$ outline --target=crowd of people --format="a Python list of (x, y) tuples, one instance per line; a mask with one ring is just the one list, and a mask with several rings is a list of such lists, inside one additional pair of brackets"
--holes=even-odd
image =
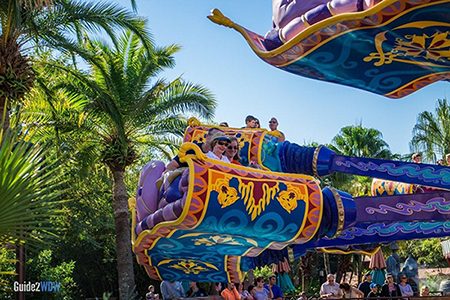
[[(270, 275), (266, 281), (264, 277), (260, 276), (255, 279), (253, 284), (248, 285), (246, 289), (244, 283), (212, 283), (209, 292), (199, 286), (199, 282), (189, 282), (189, 289), (185, 292), (182, 284), (177, 281), (162, 281), (161, 286), (162, 300), (176, 300), (184, 298), (194, 298), (220, 295), (226, 300), (283, 300), (284, 296), (281, 288), (276, 283), (276, 275)], [(411, 285), (407, 283), (407, 276), (401, 273), (398, 279), (399, 283), (395, 282), (393, 275), (388, 273), (384, 285), (379, 285), (373, 282), (371, 273), (366, 273), (362, 281), (357, 288), (352, 286), (348, 283), (336, 283), (334, 274), (328, 274), (326, 282), (321, 285), (319, 297), (325, 299), (334, 299), (349, 298), (382, 299), (395, 300), (393, 299), (405, 300), (414, 295)], [(146, 299), (160, 299), (159, 295), (155, 293), (154, 286), (150, 285), (148, 289), (149, 291), (146, 295)], [(421, 286), (420, 296), (429, 296), (430, 292), (428, 286)], [(307, 293), (303, 291), (297, 296), (299, 300), (305, 300), (314, 298), (316, 297), (308, 297)]]
[[(321, 298), (335, 299), (346, 298), (361, 298), (374, 299), (378, 298), (387, 299), (408, 299), (408, 297), (414, 296), (414, 292), (410, 284), (407, 283), (407, 277), (404, 273), (399, 275), (399, 283), (396, 283), (392, 274), (387, 273), (385, 283), (381, 286), (372, 282), (372, 277), (371, 273), (364, 274), (364, 280), (359, 284), (358, 288), (353, 287), (347, 283), (343, 283), (339, 284), (335, 282), (335, 278), (333, 274), (329, 274), (325, 283), (321, 285), (320, 294)], [(429, 296), (430, 292), (428, 286), (422, 286), (420, 293), (420, 296)]]
[[(161, 292), (163, 300), (176, 300), (184, 298), (193, 298), (204, 297), (210, 295), (221, 295), (226, 300), (283, 300), (283, 294), (281, 288), (276, 283), (276, 276), (274, 275), (269, 276), (267, 281), (262, 277), (257, 277), (254, 282), (254, 285), (249, 285), (245, 290), (244, 283), (212, 283), (209, 293), (200, 287), (199, 282), (189, 282), (189, 288), (186, 293), (181, 283), (177, 281), (163, 281), (161, 284)], [(146, 295), (146, 299), (159, 299), (159, 295), (154, 292), (154, 286), (150, 285), (148, 289), (149, 291)]]

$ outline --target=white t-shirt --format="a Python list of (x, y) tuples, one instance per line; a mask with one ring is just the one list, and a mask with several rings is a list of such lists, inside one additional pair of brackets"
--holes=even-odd
[(219, 160), (225, 162), (230, 163), (229, 159), (224, 155), (222, 155), (222, 158), (220, 158), (211, 151), (210, 151), (205, 155), (209, 158)]

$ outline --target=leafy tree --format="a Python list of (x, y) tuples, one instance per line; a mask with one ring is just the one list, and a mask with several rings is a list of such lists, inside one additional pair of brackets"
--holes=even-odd
[(143, 21), (132, 14), (114, 4), (109, 4), (102, 2), (94, 2), (63, 0), (44, 0), (40, 1), (14, 0), (0, 0), (0, 7), (0, 122), (6, 130), (9, 126), (9, 113), (3, 109), (9, 109), (20, 102), (25, 93), (34, 85), (34, 73), (31, 61), (23, 46), (27, 44), (27, 48), (35, 46), (53, 48), (62, 51), (71, 51), (76, 49), (76, 43), (72, 40), (77, 37), (81, 37), (81, 33), (85, 30), (92, 32), (102, 29), (115, 41), (115, 27), (127, 28), (139, 36), (147, 47), (151, 44), (148, 33), (143, 26)]
[[(187, 124), (183, 112), (206, 118), (210, 118), (215, 107), (215, 101), (209, 91), (202, 86), (186, 82), (179, 78), (171, 82), (154, 78), (163, 70), (174, 65), (173, 54), (180, 49), (176, 45), (160, 48), (153, 47), (149, 50), (134, 33), (128, 31), (121, 36), (112, 47), (104, 42), (86, 40), (84, 56), (90, 68), (90, 74), (59, 64), (52, 64), (58, 70), (64, 70), (71, 78), (60, 78), (60, 85), (54, 85), (47, 89), (45, 99), (50, 105), (47, 116), (39, 119), (35, 124), (43, 128), (39, 133), (43, 134), (45, 128), (58, 133), (58, 138), (63, 145), (63, 150), (73, 154), (72, 159), (78, 162), (84, 162), (87, 166), (94, 167), (99, 162), (106, 166), (112, 176), (112, 192), (115, 222), (116, 248), (120, 298), (125, 298), (134, 285), (133, 268), (133, 260), (130, 244), (130, 229), (125, 181), (126, 170), (138, 161), (139, 153), (145, 147), (147, 154), (151, 149), (161, 152), (167, 157), (176, 146)], [(66, 110), (71, 111), (68, 117), (62, 117), (60, 113)], [(26, 111), (36, 116), (38, 109), (32, 108)], [(64, 98), (70, 102), (62, 105)]]
[(333, 150), (340, 154), (344, 155), (360, 157), (364, 157), (384, 159), (389, 159), (393, 157), (388, 145), (384, 140), (381, 132), (373, 128), (364, 128), (361, 122), (359, 125), (355, 125), (343, 127), (337, 135), (333, 139), (331, 143)]
[(398, 252), (399, 256), (404, 260), (408, 259), (407, 258), (410, 253), (416, 261), (421, 265), (431, 268), (435, 268), (448, 267), (448, 264), (446, 260), (443, 255), (439, 237), (431, 239), (413, 240), (399, 242), (399, 246), (400, 248)]
[(64, 300), (74, 299), (72, 295), (77, 287), (73, 279), (73, 273), (75, 265), (75, 261), (63, 262), (59, 264), (55, 264), (53, 261), (53, 254), (51, 250), (42, 250), (38, 255), (28, 259), (27, 264), (27, 276), (35, 281), (42, 282), (53, 282), (55, 283), (59, 282), (59, 288), (52, 293), (48, 292), (28, 293), (32, 299), (66, 299)]
[[(337, 135), (333, 138), (329, 148), (342, 155), (373, 158), (384, 159), (398, 159), (399, 156), (391, 153), (389, 146), (384, 140), (381, 132), (373, 128), (367, 128), (362, 126), (362, 122), (358, 125), (355, 125), (343, 127)], [(335, 187), (344, 191), (348, 192), (354, 196), (358, 196), (367, 195), (370, 190), (371, 178), (340, 173), (335, 173), (325, 180), (325, 181)]]
[(445, 154), (450, 153), (450, 106), (446, 99), (437, 99), (435, 113), (427, 111), (419, 113), (416, 124), (413, 128), (413, 137), (410, 144), (411, 150), (415, 152), (422, 152), (424, 161), (434, 163), (437, 159), (445, 156)]

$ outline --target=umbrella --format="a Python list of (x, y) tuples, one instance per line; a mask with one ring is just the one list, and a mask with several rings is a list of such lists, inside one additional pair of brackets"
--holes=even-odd
[(386, 276), (386, 263), (381, 249), (380, 247), (379, 251), (374, 254), (371, 258), (369, 266), (369, 268), (373, 271), (371, 272), (372, 276), (372, 282), (377, 284), (381, 286), (384, 284)]

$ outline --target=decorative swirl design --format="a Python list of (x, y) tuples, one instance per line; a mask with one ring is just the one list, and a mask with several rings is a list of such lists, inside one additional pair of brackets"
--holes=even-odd
[(428, 235), (434, 234), (445, 233), (450, 233), (450, 221), (444, 222), (415, 222), (387, 223), (378, 223), (371, 225), (366, 228), (353, 227), (349, 229), (344, 231), (339, 237), (339, 239), (349, 240), (353, 240), (356, 238), (366, 236), (373, 236), (388, 237), (393, 236), (399, 233), (408, 234), (422, 234), (424, 238)]
[(441, 168), (437, 169), (434, 167), (429, 165), (425, 166), (417, 164), (402, 164), (398, 166), (394, 163), (383, 163), (379, 165), (371, 161), (367, 163), (363, 162), (354, 163), (354, 162), (348, 160), (344, 161), (337, 161), (334, 163), (338, 166), (342, 166), (348, 168), (354, 168), (360, 171), (364, 172), (375, 171), (389, 174), (391, 176), (397, 177), (406, 175), (411, 178), (416, 178), (426, 183), (432, 183), (446, 185), (450, 185), (450, 171), (445, 168)]
[(441, 214), (450, 214), (450, 203), (445, 200), (447, 199), (440, 197), (429, 200), (425, 204), (417, 201), (412, 201), (408, 204), (400, 203), (396, 204), (396, 208), (385, 205), (380, 205), (379, 208), (367, 207), (365, 211), (369, 214), (373, 214), (377, 213), (384, 214), (391, 212), (403, 215), (411, 215), (416, 212), (422, 212), (420, 211), (428, 212), (432, 212), (436, 211)]

